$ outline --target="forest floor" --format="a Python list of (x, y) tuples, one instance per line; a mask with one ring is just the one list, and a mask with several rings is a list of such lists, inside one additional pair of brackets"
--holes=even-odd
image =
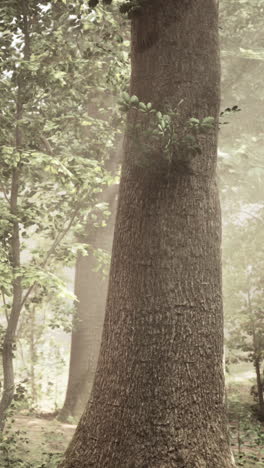
[[(53, 418), (44, 415), (31, 414), (25, 410), (16, 413), (6, 428), (5, 441), (0, 443), (0, 464), (1, 468), (12, 466), (16, 468), (53, 468), (57, 467), (61, 455), (65, 450), (76, 428), (74, 424), (63, 424)], [(252, 414), (253, 398), (250, 394), (250, 389), (253, 384), (253, 373), (245, 366), (237, 369), (235, 373), (231, 372), (227, 379), (228, 405), (231, 433), (232, 446), (238, 467), (251, 468), (264, 468), (264, 425), (258, 422)]]
[(21, 413), (16, 415), (15, 414), (12, 431), (20, 431), (18, 439), (18, 449), (21, 454), (21, 458), (25, 459), (31, 462), (35, 461), (37, 463), (43, 458), (49, 458), (48, 456), (52, 454), (59, 454), (63, 453), (69, 443), (76, 428), (76, 425), (70, 424), (63, 424), (53, 418), (52, 419), (41, 416), (38, 417)]

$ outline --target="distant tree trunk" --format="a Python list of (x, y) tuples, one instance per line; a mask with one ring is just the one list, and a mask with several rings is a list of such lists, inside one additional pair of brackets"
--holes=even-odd
[(173, 126), (179, 137), (183, 135), (187, 120), (192, 117), (201, 118), (212, 115), (215, 119), (215, 129), (199, 138), (201, 153), (186, 164), (187, 146), (175, 147), (169, 161), (156, 146), (152, 147), (152, 164), (145, 164), (145, 155), (138, 145), (138, 128), (144, 126), (144, 114), (133, 110), (129, 111), (115, 233), (105, 320), (100, 355), (92, 395), (60, 468), (232, 468), (234, 464), (229, 445), (224, 396), (222, 287), (221, 282), (221, 233), (220, 210), (215, 171), (216, 166), (219, 93), (218, 9), (216, 0), (185, 1), (167, 0), (156, 0), (143, 3), (142, 14), (132, 19), (132, 70), (130, 94), (138, 96), (140, 101), (152, 102), (155, 108), (164, 112), (167, 104), (177, 111)]
[(263, 387), (263, 383), (261, 377), (261, 359), (262, 349), (261, 342), (259, 342), (256, 330), (256, 319), (254, 311), (252, 306), (251, 297), (250, 286), (248, 286), (247, 297), (248, 295), (248, 308), (250, 316), (253, 344), (253, 362), (255, 369), (257, 385), (257, 390), (259, 406), (259, 415), (261, 420), (264, 420), (264, 406)]
[[(58, 419), (65, 421), (70, 417), (79, 418), (84, 410), (92, 388), (99, 352), (104, 318), (108, 279), (103, 277), (101, 272), (95, 272), (98, 262), (94, 255), (85, 256), (79, 254), (76, 261), (75, 279), (76, 311), (74, 318), (72, 334), (69, 376), (65, 401)], [(100, 248), (106, 250), (111, 253), (113, 237), (118, 185), (108, 188), (104, 196), (104, 201), (108, 201), (111, 214), (110, 218), (106, 227), (102, 228), (95, 228), (92, 226), (88, 226), (88, 235), (86, 241), (93, 246), (94, 249)]]
[(36, 311), (34, 305), (30, 307), (29, 315), (30, 319), (29, 342), (30, 367), (29, 371), (31, 391), (31, 396), (33, 405), (37, 405), (38, 394), (36, 384), (36, 380), (35, 369), (37, 357), (36, 352), (36, 338), (35, 334), (36, 330)]
[(264, 407), (263, 388), (263, 383), (261, 378), (260, 361), (259, 359), (255, 359), (254, 363), (256, 374), (257, 386), (259, 405), (259, 412), (261, 420), (263, 420), (264, 422)]

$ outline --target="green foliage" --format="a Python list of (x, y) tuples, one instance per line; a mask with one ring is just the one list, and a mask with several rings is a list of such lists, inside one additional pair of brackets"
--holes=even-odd
[(102, 249), (98, 248), (99, 249), (94, 250), (94, 255), (97, 260), (97, 265), (95, 269), (96, 272), (101, 272), (104, 278), (107, 278), (109, 272), (110, 258), (110, 253)]
[(233, 362), (238, 360), (251, 362), (255, 369), (263, 367), (264, 353), (264, 328), (263, 305), (263, 286), (262, 275), (264, 263), (262, 236), (262, 224), (261, 219), (263, 208), (259, 206), (242, 204), (240, 211), (231, 217), (229, 225), (225, 226), (225, 234), (224, 253), (226, 260), (224, 266), (224, 292), (226, 323), (227, 330), (226, 339), (228, 350), (228, 361)]
[(10, 426), (6, 429), (5, 434), (0, 435), (0, 460), (2, 468), (8, 468), (12, 467), (17, 468), (56, 468), (61, 460), (63, 454), (60, 453), (48, 452), (44, 450), (42, 454), (39, 454), (39, 460), (31, 462), (26, 459), (30, 453), (29, 446), (30, 448), (30, 440), (28, 439), (26, 431), (17, 430), (14, 432)]
[(263, 424), (256, 420), (251, 410), (252, 402), (249, 391), (249, 382), (245, 381), (241, 381), (228, 386), (228, 400), (227, 404), (230, 427), (230, 437), (232, 449), (236, 462), (236, 466), (242, 466), (245, 468), (255, 468), (264, 466), (263, 437)]
[[(108, 108), (101, 108), (102, 100), (108, 91), (107, 82), (101, 83), (101, 89), (95, 99), (92, 88), (93, 83), (100, 81), (99, 77), (112, 60), (98, 45), (95, 36), (98, 32), (90, 13), (85, 8), (85, 4), (75, 7), (71, 4), (65, 6), (57, 4), (51, 5), (46, 9), (42, 9), (40, 2), (33, 2), (32, 13), (34, 19), (28, 32), (30, 36), (30, 55), (27, 59), (23, 56), (24, 40), (20, 30), (20, 9), (16, 10), (16, 2), (8, 12), (13, 15), (14, 25), (11, 30), (4, 30), (2, 43), (10, 45), (8, 58), (2, 61), (1, 88), (4, 106), (0, 116), (1, 124), (1, 164), (0, 175), (2, 191), (5, 197), (1, 200), (3, 217), (1, 221), (1, 247), (5, 257), (1, 265), (1, 287), (4, 294), (10, 296), (12, 269), (8, 252), (12, 222), (19, 221), (24, 242), (21, 247), (28, 251), (29, 245), (28, 239), (37, 243), (37, 248), (31, 250), (30, 269), (26, 266), (15, 273), (22, 276), (24, 286), (28, 287), (35, 282), (49, 286), (54, 278), (54, 288), (58, 289), (58, 283), (54, 275), (42, 269), (56, 257), (59, 245), (71, 231), (70, 244), (75, 226), (80, 230), (80, 223), (85, 224), (88, 210), (95, 201), (97, 194), (107, 182), (107, 173), (103, 166), (103, 161), (108, 157), (115, 140), (116, 133), (113, 129)], [(14, 217), (10, 212), (11, 180), (12, 168), (19, 168), (20, 181), (18, 215)], [(18, 121), (14, 119), (13, 110), (22, 92), (23, 118)], [(16, 128), (23, 134), (23, 147), (18, 149), (13, 141)], [(93, 116), (94, 111), (89, 110), (92, 101), (95, 109), (100, 108), (100, 118)], [(18, 78), (24, 75), (26, 70), (26, 80), (18, 87)], [(93, 57), (98, 58), (91, 69), (90, 63)], [(10, 47), (17, 36), (17, 48)], [(104, 140), (108, 141), (106, 145), (100, 144)], [(39, 245), (45, 243), (44, 250)], [(67, 262), (67, 258), (58, 258)], [(31, 17), (30, 10), (27, 17)]]
[(236, 105), (231, 107), (228, 107), (220, 112), (220, 125), (228, 124), (228, 122), (224, 121), (223, 123), (221, 120), (222, 117), (226, 117), (227, 115), (231, 115), (233, 113), (239, 112), (242, 110)]
[(236, 425), (233, 425), (231, 432), (231, 445), (236, 447), (234, 451), (235, 458), (236, 464), (239, 467), (251, 468), (264, 467), (263, 449), (264, 439), (263, 429), (261, 424), (259, 422), (253, 421), (250, 415), (245, 416), (247, 417), (241, 417), (237, 420)]
[[(132, 18), (133, 16), (141, 14), (145, 4), (150, 0), (126, 0), (120, 4), (119, 9), (120, 13), (127, 15), (128, 18)], [(96, 8), (100, 2), (100, 0), (89, 0), (89, 7), (92, 8)], [(102, 0), (102, 3), (106, 5), (110, 5), (112, 2), (112, 0)]]
[(120, 11), (122, 14), (126, 14), (128, 18), (142, 14), (144, 7), (147, 3), (150, 0), (125, 0), (120, 6)]
[[(64, 272), (65, 266), (72, 267), (79, 252), (98, 256), (98, 269), (106, 271), (108, 259), (103, 251), (93, 252), (92, 246), (87, 246), (83, 232), (87, 233), (87, 228), (98, 229), (105, 226), (110, 213), (107, 205), (98, 204), (98, 196), (104, 188), (115, 182), (115, 176), (105, 168), (115, 152), (115, 145), (124, 121), (115, 103), (115, 94), (127, 84), (128, 66), (128, 43), (123, 19), (116, 23), (114, 6), (111, 14), (100, 5), (95, 11), (90, 9), (87, 0), (81, 2), (61, 1), (42, 2), (37, 0), (22, 2), (12, 0), (4, 3), (0, 13), (0, 88), (2, 104), (0, 115), (0, 206), (1, 210), (0, 233), (0, 289), (2, 297), (0, 324), (2, 343), (12, 308), (15, 281), (20, 278), (23, 292), (20, 308), (21, 315), (17, 334), (18, 347), (14, 345), (14, 357), (19, 358), (16, 370), (19, 374), (30, 378), (27, 387), (34, 397), (32, 405), (37, 405), (38, 399), (44, 392), (55, 407), (62, 402), (58, 397), (61, 373), (65, 365), (65, 348), (56, 342), (59, 328), (69, 333), (72, 325), (74, 295), (69, 289), (69, 275)], [(12, 244), (14, 226), (18, 226), (21, 264), (14, 267), (14, 254)], [(18, 180), (17, 206), (14, 214), (11, 202), (14, 198), (14, 170)], [(46, 364), (49, 370), (49, 363), (53, 363), (53, 371), (44, 372), (41, 367)]]
[[(222, 47), (222, 71), (223, 81), (222, 85), (224, 102), (237, 102), (238, 106), (228, 107), (221, 114), (220, 120), (225, 124), (225, 118), (233, 113), (243, 109), (230, 126), (220, 127), (220, 153), (218, 170), (222, 193), (223, 227), (224, 287), (224, 298), (227, 352), (229, 361), (246, 360), (252, 363), (252, 370), (257, 358), (262, 373), (263, 365), (263, 322), (262, 318), (263, 304), (263, 245), (261, 232), (263, 228), (263, 139), (261, 135), (263, 125), (262, 104), (264, 99), (261, 78), (264, 70), (260, 58), (262, 47), (262, 40), (259, 27), (263, 13), (264, 1), (244, 2), (246, 1), (221, 1), (220, 8)], [(253, 340), (253, 332), (255, 328), (255, 346)]]
[(188, 163), (194, 157), (201, 153), (199, 138), (202, 134), (207, 134), (215, 125), (214, 118), (209, 116), (200, 120), (194, 117), (190, 118), (184, 126), (184, 130), (182, 130), (182, 122), (178, 122), (178, 118), (177, 109), (171, 109), (169, 105), (164, 113), (154, 108), (151, 102), (147, 103), (141, 102), (137, 96), (130, 96), (125, 91), (118, 102), (122, 112), (135, 111), (144, 114), (144, 119), (139, 119), (131, 130), (136, 132), (136, 140), (138, 143), (138, 151), (140, 158), (136, 163), (143, 166), (154, 164), (158, 164), (158, 161), (153, 161), (153, 154), (158, 152), (167, 160), (171, 162), (172, 158)]
[(44, 432), (42, 446), (41, 450), (36, 453), (32, 452), (32, 443), (26, 430), (21, 430), (14, 426), (16, 422), (16, 417), (21, 409), (29, 407), (31, 404), (30, 398), (25, 387), (25, 382), (17, 384), (13, 402), (7, 413), (7, 423), (5, 429), (5, 431), (0, 434), (0, 466), (4, 468), (14, 467), (15, 468), (56, 468), (62, 457), (62, 453), (57, 451), (51, 451), (50, 446), (56, 442), (63, 450), (64, 446), (61, 433), (50, 432), (48, 433)]
[[(32, 466), (23, 461), (22, 455), (18, 453), (18, 445), (22, 443), (25, 447), (29, 444), (29, 440), (26, 436), (26, 432), (22, 430), (12, 431), (12, 425), (14, 421), (14, 416), (15, 412), (21, 408), (26, 403), (27, 399), (27, 395), (25, 386), (21, 383), (16, 386), (14, 397), (12, 404), (7, 412), (6, 417), (8, 422), (6, 426), (5, 432), (0, 432), (0, 459), (1, 467), (6, 468), (11, 466), (25, 468)], [(24, 450), (28, 453), (28, 447)]]

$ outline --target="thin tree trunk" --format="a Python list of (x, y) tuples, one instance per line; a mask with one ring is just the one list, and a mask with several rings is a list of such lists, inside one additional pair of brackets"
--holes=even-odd
[(254, 363), (256, 374), (257, 386), (259, 405), (259, 410), (261, 420), (264, 420), (264, 406), (263, 389), (263, 385), (261, 377), (260, 362), (260, 360), (256, 358)]
[[(17, 218), (18, 214), (18, 205), (20, 174), (19, 163), (18, 166), (13, 168), (12, 173), (10, 205), (10, 212), (14, 217), (12, 235), (10, 243), (10, 254), (13, 270), (13, 295), (11, 311), (8, 319), (8, 323), (3, 342), (2, 358), (3, 368), (3, 390), (0, 405), (0, 432), (4, 428), (7, 411), (13, 399), (15, 388), (13, 358), (13, 349), (17, 327), (21, 309), (22, 297), (22, 291), (21, 277), (17, 274), (20, 267), (20, 237), (19, 222)], [(23, 109), (21, 76), (18, 76), (17, 100), (16, 107), (16, 130), (15, 139), (17, 152), (20, 152), (22, 147), (22, 134), (19, 122), (22, 118), (23, 113)], [(25, 0), (22, 0), (23, 29), (24, 37), (24, 59), (29, 60), (30, 56), (29, 35), (27, 13), (27, 8)]]
[(100, 355), (91, 397), (60, 468), (232, 468), (234, 464), (229, 445), (224, 397), (222, 288), (221, 279), (221, 219), (215, 171), (216, 163), (219, 102), (218, 8), (216, 0), (200, 0), (198, 7), (196, 1), (157, 0), (144, 4), (142, 14), (132, 20), (132, 70), (130, 94), (138, 96), (141, 101), (153, 103), (155, 108), (164, 112), (167, 104), (178, 111), (173, 123), (177, 133), (183, 136), (187, 120), (192, 117), (201, 118), (211, 116), (215, 118), (215, 129), (200, 139), (201, 154), (187, 163), (188, 147), (175, 148), (169, 159), (154, 145), (146, 165), (145, 155), (138, 144), (138, 128), (144, 126), (144, 115), (132, 109), (129, 113), (115, 233), (105, 320)]
[(35, 374), (36, 356), (36, 339), (35, 335), (36, 325), (36, 312), (34, 307), (32, 307), (30, 311), (30, 333), (29, 338), (30, 360), (30, 374), (31, 396), (33, 405), (37, 405), (37, 397), (36, 378)]
[(252, 330), (253, 345), (254, 361), (255, 372), (256, 372), (257, 389), (259, 405), (259, 410), (260, 418), (264, 420), (264, 405), (263, 390), (263, 386), (261, 376), (260, 364), (261, 360), (260, 355), (260, 351), (256, 334), (255, 317), (252, 306), (251, 299), (250, 286), (248, 286), (248, 292), (247, 290), (248, 300), (248, 305)]
[(92, 386), (100, 345), (105, 305), (104, 301), (106, 293), (105, 292), (106, 286), (99, 274), (93, 271), (96, 264), (96, 260), (92, 254), (86, 257), (79, 253), (76, 263), (75, 280), (75, 292), (77, 299), (75, 315), (73, 325), (71, 344), (71, 352), (68, 384), (65, 402), (59, 416), (60, 421), (65, 421), (70, 417), (79, 418), (85, 408)]
[[(8, 323), (4, 338), (2, 354), (3, 370), (3, 391), (0, 406), (0, 430), (2, 431), (4, 427), (6, 416), (6, 412), (12, 401), (14, 393), (14, 378), (13, 355), (13, 348), (20, 311), (20, 307), (22, 298), (22, 291), (21, 278), (18, 276), (16, 277), (17, 270), (20, 266), (20, 250), (19, 227), (19, 223), (15, 220), (13, 223), (13, 229), (11, 241), (11, 254), (14, 278), (13, 281), (13, 301), (10, 315), (8, 319)], [(11, 214), (17, 217), (17, 207), (19, 183), (19, 170), (14, 168), (12, 176), (11, 199)]]

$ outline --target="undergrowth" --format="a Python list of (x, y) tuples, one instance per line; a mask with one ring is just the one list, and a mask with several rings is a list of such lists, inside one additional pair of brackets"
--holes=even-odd
[(250, 468), (264, 468), (264, 424), (257, 420), (254, 404), (250, 397), (250, 387), (247, 385), (236, 384), (231, 386), (228, 393), (228, 409), (230, 425), (230, 435), (232, 448), (237, 467)]
[[(74, 430), (74, 425), (62, 425), (55, 419), (49, 420), (30, 412), (26, 396), (20, 388), (20, 395), (11, 407), (8, 415), (4, 433), (0, 437), (0, 468), (56, 468), (60, 461)], [(256, 419), (255, 413), (252, 409), (253, 401), (250, 395), (250, 384), (241, 385), (237, 383), (229, 386), (228, 397), (228, 409), (230, 425), (230, 437), (237, 468), (264, 468), (264, 425)]]

